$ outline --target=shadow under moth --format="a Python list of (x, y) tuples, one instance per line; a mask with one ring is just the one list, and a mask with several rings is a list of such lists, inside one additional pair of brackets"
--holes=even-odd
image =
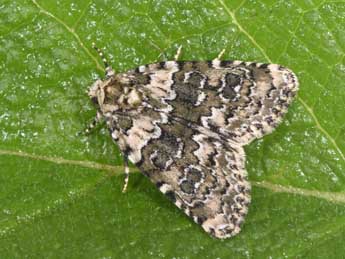
[(243, 147), (252, 141), (269, 133), (279, 124), (298, 90), (298, 82), (294, 72), (280, 65), (238, 61), (222, 61), (220, 55), (212, 61), (178, 61), (179, 50), (174, 60), (140, 66), (123, 73), (116, 73), (108, 64), (101, 51), (94, 47), (103, 59), (106, 69), (105, 80), (96, 80), (89, 90), (89, 96), (99, 110), (91, 128), (101, 119), (105, 121), (113, 139), (118, 145), (123, 154), (126, 165), (126, 174), (125, 189), (128, 182), (128, 160), (138, 167), (140, 171), (152, 181), (176, 206), (182, 210), (212, 236), (223, 239), (233, 236), (239, 233), (250, 203), (250, 185), (245, 167), (245, 153)]

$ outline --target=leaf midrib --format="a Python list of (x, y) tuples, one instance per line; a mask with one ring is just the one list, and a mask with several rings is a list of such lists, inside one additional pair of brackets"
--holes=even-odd
[[(51, 157), (33, 154), (27, 153), (22, 151), (4, 150), (0, 150), (0, 155), (7, 155), (45, 161), (57, 164), (61, 164), (78, 166), (97, 170), (110, 172), (113, 175), (124, 175), (124, 166), (117, 166), (89, 161), (83, 160), (71, 160), (60, 157)], [(274, 192), (281, 193), (287, 193), (291, 194), (304, 196), (317, 198), (326, 200), (333, 203), (345, 204), (345, 192), (329, 192), (314, 190), (310, 190), (302, 188), (298, 188), (291, 186), (285, 186), (277, 184), (267, 181), (251, 181), (251, 184), (254, 186), (267, 189)], [(137, 173), (139, 172), (136, 167), (131, 167), (131, 173)]]

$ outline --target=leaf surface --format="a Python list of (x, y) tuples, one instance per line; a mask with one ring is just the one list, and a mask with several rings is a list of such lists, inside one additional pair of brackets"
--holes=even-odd
[[(76, 1), (2, 0), (0, 5), (0, 254), (2, 258), (42, 257), (50, 258), (341, 258), (345, 253), (344, 243), (345, 205), (345, 87), (345, 63), (344, 59), (345, 39), (345, 1), (272, 1), (268, 0), (202, 1)], [(103, 76), (104, 70), (101, 61), (91, 47), (92, 41), (104, 49), (116, 71), (123, 71), (160, 60), (163, 54), (171, 59), (179, 45), (183, 46), (181, 58), (187, 60), (207, 60), (215, 58), (222, 49), (226, 48), (224, 59), (277, 63), (291, 68), (299, 77), (300, 91), (283, 122), (274, 133), (246, 146), (248, 174), (253, 187), (250, 210), (241, 234), (224, 241), (212, 239), (172, 204), (143, 176), (133, 169), (127, 194), (121, 194), (124, 172), (121, 155), (104, 127), (99, 127), (90, 136), (76, 136), (93, 117), (95, 110), (85, 92), (95, 79)]]

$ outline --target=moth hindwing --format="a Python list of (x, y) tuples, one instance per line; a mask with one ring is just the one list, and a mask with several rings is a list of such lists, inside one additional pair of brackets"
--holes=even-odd
[(298, 89), (297, 79), (293, 72), (286, 68), (273, 64), (264, 64), (236, 61), (169, 61), (146, 65), (124, 73), (115, 73), (111, 68), (107, 68), (107, 79), (97, 80), (90, 89), (89, 94), (96, 104), (98, 111), (104, 118), (113, 138), (118, 144), (125, 157), (138, 167), (164, 194), (207, 232), (216, 238), (227, 238), (235, 235), (239, 232), (250, 203), (250, 186), (245, 168), (245, 155), (243, 147), (255, 139), (271, 132), (281, 120)]

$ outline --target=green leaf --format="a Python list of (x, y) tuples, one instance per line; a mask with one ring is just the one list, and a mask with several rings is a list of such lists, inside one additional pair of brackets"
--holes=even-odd
[[(0, 258), (279, 258), (342, 258), (345, 253), (344, 239), (345, 211), (345, 90), (344, 86), (345, 78), (345, 2), (320, 0), (308, 1), (237, 0), (146, 1), (77, 1), (1, 0), (0, 5), (0, 232)], [(85, 92), (95, 79), (103, 76), (104, 70), (101, 61), (91, 47), (93, 41), (105, 49), (111, 64), (119, 72), (159, 60), (162, 53), (171, 59), (179, 45), (183, 46), (182, 59), (191, 60), (213, 59), (223, 48), (227, 49), (224, 59), (279, 63), (295, 70), (300, 82), (300, 91), (282, 125), (272, 134), (247, 146), (247, 168), (253, 188), (250, 210), (242, 232), (234, 238), (222, 241), (211, 238), (172, 204), (143, 176), (137, 172), (131, 175), (128, 192), (122, 195), (123, 175), (122, 158), (105, 128), (101, 127), (89, 136), (76, 136), (96, 113)]]

